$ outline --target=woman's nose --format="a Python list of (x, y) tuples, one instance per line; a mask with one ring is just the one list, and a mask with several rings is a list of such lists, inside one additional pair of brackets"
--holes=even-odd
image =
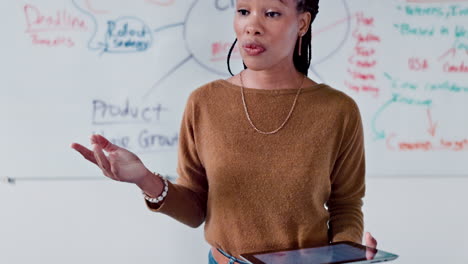
[(247, 26), (246, 32), (248, 33), (246, 34), (253, 35), (261, 35), (263, 34), (261, 30), (257, 27), (253, 26)]
[(249, 18), (249, 20), (246, 27), (246, 33), (250, 35), (262, 35), (263, 33), (263, 29), (261, 25), (261, 23), (258, 18), (257, 15), (251, 15)]

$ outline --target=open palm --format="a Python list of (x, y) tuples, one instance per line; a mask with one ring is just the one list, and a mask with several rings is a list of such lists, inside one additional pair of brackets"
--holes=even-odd
[[(91, 135), (91, 142), (93, 146), (93, 151), (77, 143), (74, 143), (70, 146), (77, 151), (86, 159), (95, 164), (103, 171), (104, 175), (114, 180), (138, 184), (149, 171), (135, 154), (125, 149), (113, 144), (103, 136), (99, 135)], [(104, 155), (104, 150), (108, 155)]]

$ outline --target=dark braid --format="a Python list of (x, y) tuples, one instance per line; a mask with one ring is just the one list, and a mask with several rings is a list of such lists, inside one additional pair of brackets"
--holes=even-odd
[[(302, 47), (298, 47), (298, 41), (296, 42), (296, 46), (294, 50), (293, 59), (294, 64), (297, 70), (307, 76), (309, 67), (310, 67), (310, 63), (312, 56), (311, 49), (312, 27), (312, 23), (315, 19), (318, 12), (319, 6), (319, 0), (297, 0), (297, 8), (298, 12), (309, 12), (311, 15), (311, 21), (307, 32), (302, 38)], [(301, 48), (301, 56), (298, 55), (298, 48)]]
[[(311, 19), (309, 27), (307, 32), (302, 38), (301, 56), (298, 55), (298, 48), (299, 38), (297, 39), (295, 49), (294, 48), (293, 61), (295, 66), (297, 70), (307, 76), (310, 63), (312, 57), (311, 50), (311, 33), (312, 27), (311, 25), (319, 11), (319, 0), (297, 0), (297, 9), (298, 13), (307, 12), (311, 13)], [(237, 41), (236, 38), (229, 51), (227, 58), (227, 63), (228, 69), (231, 75), (234, 75), (230, 68), (230, 59), (232, 51)], [(246, 65), (244, 64), (244, 69), (247, 69)]]

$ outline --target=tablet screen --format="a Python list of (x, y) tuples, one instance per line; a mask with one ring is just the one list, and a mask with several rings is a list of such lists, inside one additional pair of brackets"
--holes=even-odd
[(258, 253), (246, 254), (244, 257), (253, 263), (257, 264), (261, 264), (265, 263), (270, 264), (334, 264), (347, 263), (359, 261), (363, 261), (373, 259), (377, 259), (391, 255), (397, 256), (383, 251), (370, 248), (357, 244), (356, 245), (348, 243), (335, 243), (330, 245), (321, 247), (307, 248), (274, 252), (266, 253)]

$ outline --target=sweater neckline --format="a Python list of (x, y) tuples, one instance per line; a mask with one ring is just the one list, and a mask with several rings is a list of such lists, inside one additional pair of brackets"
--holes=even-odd
[[(299, 88), (292, 88), (270, 89), (264, 89), (252, 88), (244, 87), (244, 91), (248, 93), (274, 94), (296, 94)], [(233, 84), (224, 79), (218, 79), (217, 82), (228, 88), (235, 89), (240, 91), (241, 90), (241, 86), (239, 85)], [(311, 86), (303, 87), (301, 93), (314, 91), (325, 85), (327, 85), (323, 83), (319, 83)]]

